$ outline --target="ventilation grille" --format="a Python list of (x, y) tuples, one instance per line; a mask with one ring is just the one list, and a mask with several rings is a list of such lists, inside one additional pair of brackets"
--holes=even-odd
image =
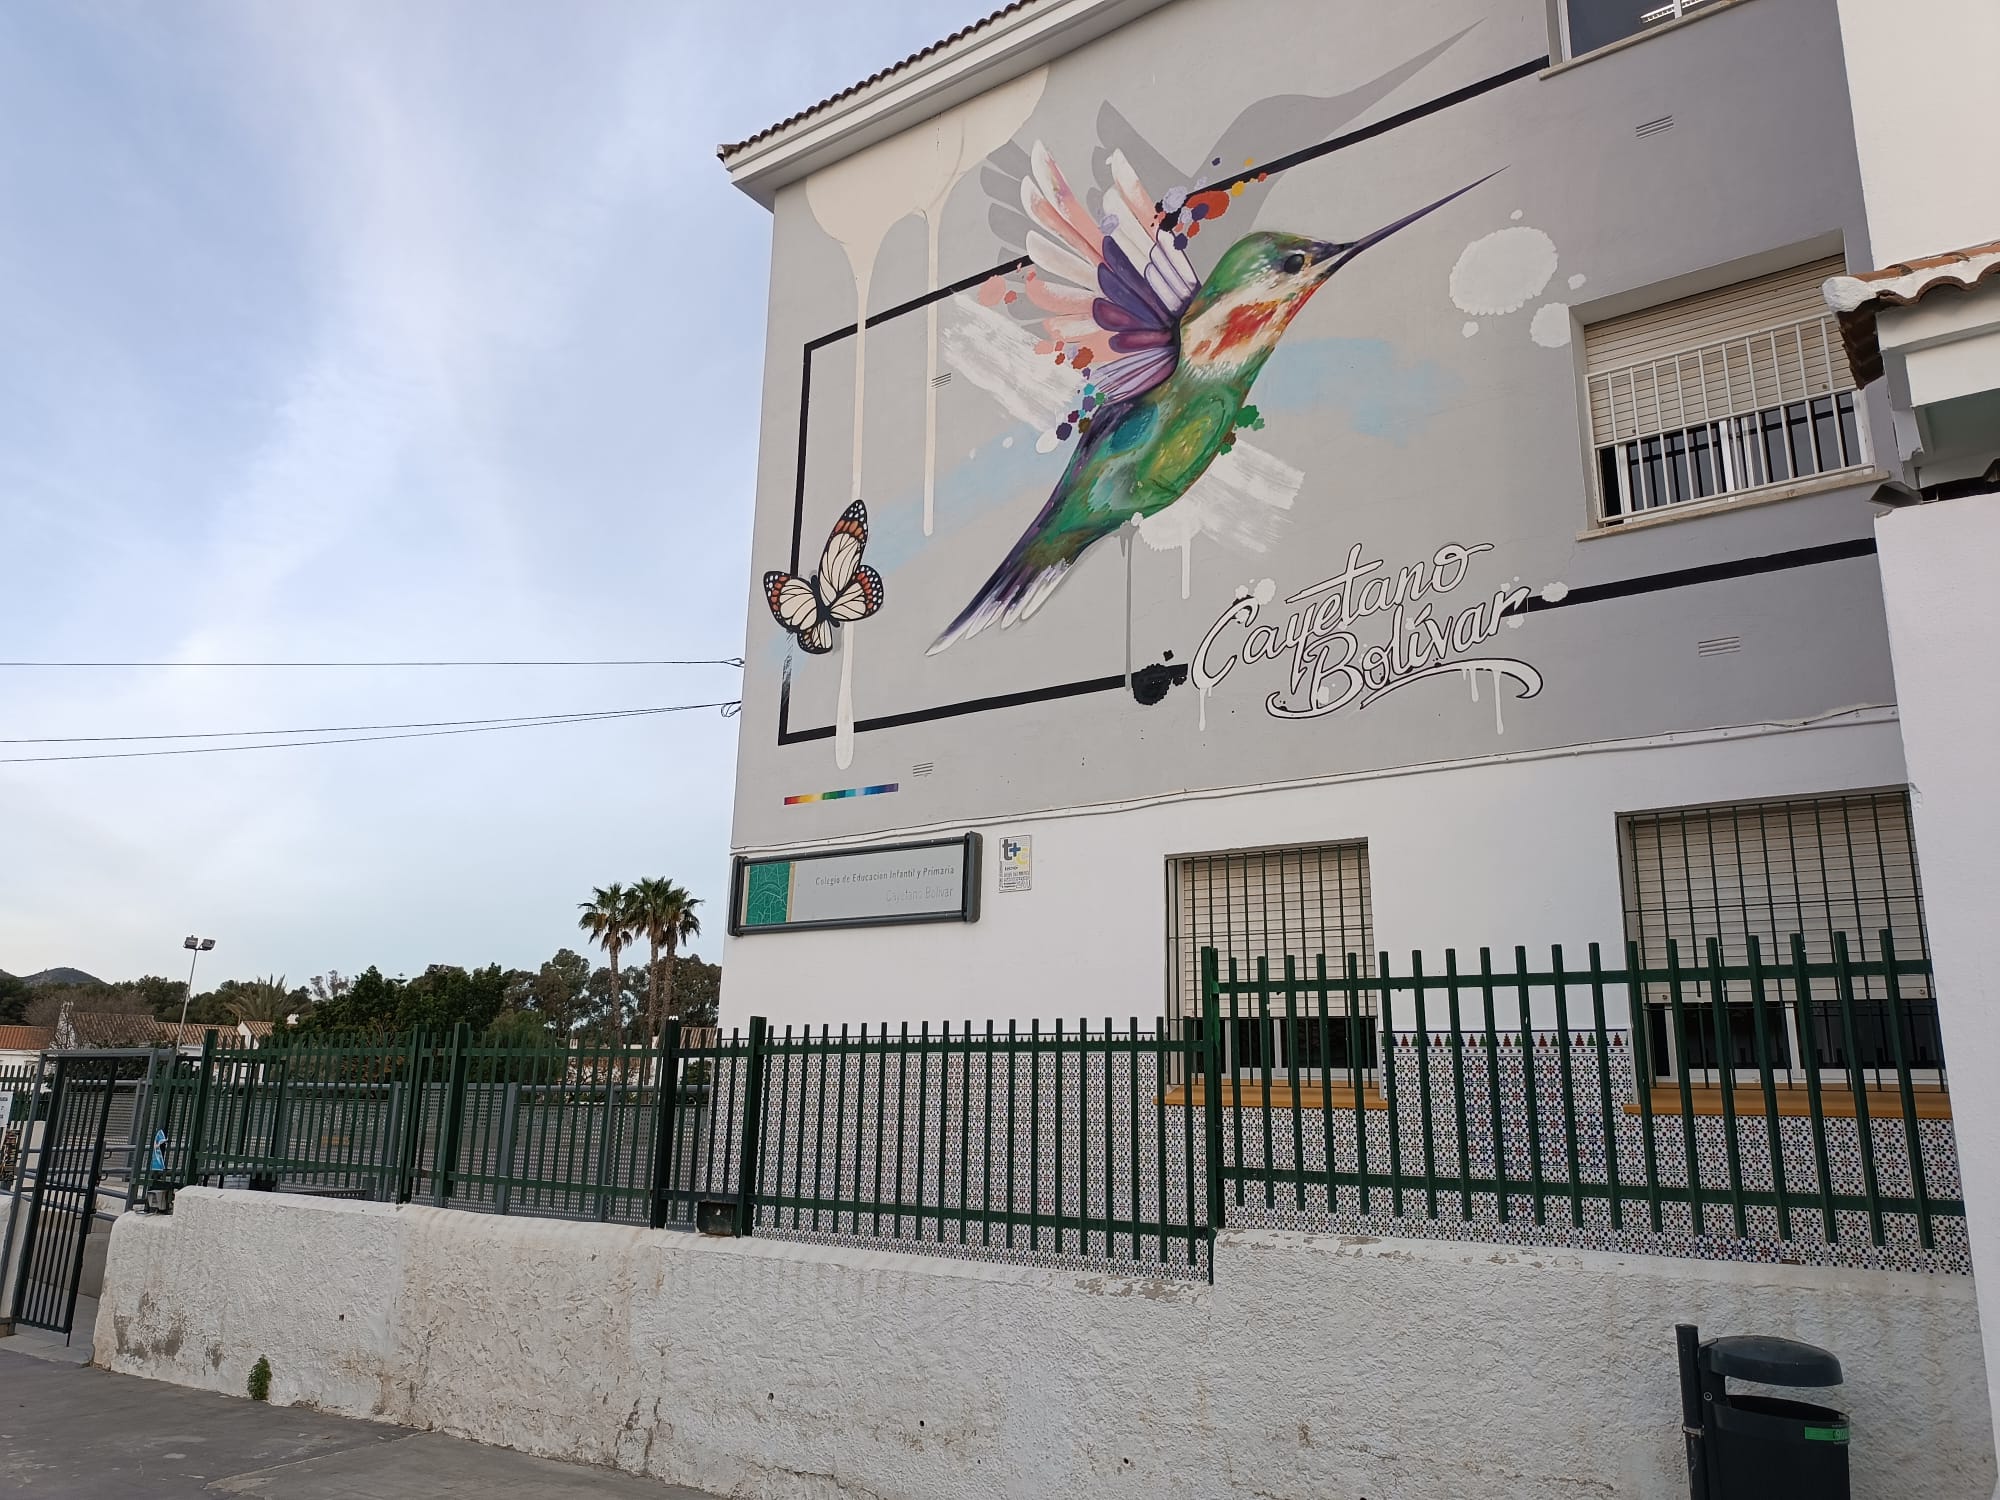
[(1675, 122), (1673, 115), (1667, 115), (1640, 124), (1635, 127), (1635, 136), (1641, 139), (1668, 131), (1673, 128)]
[(934, 763), (926, 761), (914, 764), (911, 773), (913, 778), (921, 778), (931, 776), (934, 770)]
[(953, 372), (946, 371), (931, 378), (930, 383), (931, 388), (938, 389), (950, 383), (953, 377)]
[(1731, 635), (1699, 641), (1697, 648), (1698, 656), (1707, 657), (1733, 653), (1741, 650), (1742, 642), (1739, 636)]

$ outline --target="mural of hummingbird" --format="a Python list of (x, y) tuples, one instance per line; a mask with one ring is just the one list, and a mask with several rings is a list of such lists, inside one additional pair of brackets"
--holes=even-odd
[(1252, 385), (1289, 325), (1318, 289), (1355, 257), (1479, 185), (1474, 183), (1353, 241), (1335, 242), (1264, 230), (1244, 235), (1230, 246), (1204, 281), (1186, 256), (1187, 237), (1145, 193), (1122, 153), (1113, 153), (1103, 220), (1095, 220), (1075, 196), (1042, 143), (1036, 142), (1022, 187), (1023, 206), (1033, 224), (1025, 246), (1037, 270), (1026, 283), (1030, 300), (1052, 315), (1045, 323), (1052, 337), (1092, 372), (1075, 450), (1050, 498), (992, 575), (928, 650), (933, 655), (997, 622), (1004, 628), (1035, 613), (1086, 550), (1132, 521), (1156, 514), (1179, 500), (1232, 441)]

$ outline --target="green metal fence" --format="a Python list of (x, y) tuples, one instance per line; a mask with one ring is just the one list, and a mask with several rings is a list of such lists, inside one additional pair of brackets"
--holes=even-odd
[(151, 1098), (166, 1180), (313, 1191), (489, 1211), (925, 1248), (944, 1253), (1151, 1266), (1175, 1275), (1207, 1275), (1214, 1234), (1225, 1226), (1279, 1225), (1614, 1247), (1659, 1253), (1752, 1254), (1954, 1269), (1965, 1229), (1927, 961), (1898, 957), (1886, 932), (1870, 960), (1837, 937), (1829, 960), (1766, 956), (1753, 938), (1735, 963), (1714, 943), (1690, 963), (1670, 944), (1665, 967), (1566, 962), (1559, 947), (1545, 964), (1413, 960), (1400, 975), (1389, 959), (1236, 964), (1202, 952), (1201, 1015), (1173, 1023), (773, 1030), (761, 1018), (734, 1032), (668, 1030), (653, 1046), (528, 1047), (457, 1033), (224, 1048), (211, 1035), (200, 1058), (180, 1058)]
[(1896, 956), (1891, 934), (1881, 933), (1876, 960), (1858, 960), (1838, 933), (1828, 962), (1810, 962), (1800, 938), (1775, 962), (1749, 937), (1741, 963), (1728, 963), (1714, 940), (1693, 964), (1670, 942), (1664, 967), (1645, 968), (1629, 945), (1624, 966), (1607, 969), (1595, 944), (1584, 968), (1569, 967), (1560, 948), (1539, 968), (1517, 947), (1511, 968), (1499, 969), (1485, 948), (1470, 972), (1447, 950), (1442, 973), (1428, 972), (1419, 954), (1399, 976), (1386, 952), (1366, 975), (1353, 954), (1333, 973), (1321, 957), (1306, 976), (1289, 956), (1276, 976), (1264, 959), (1246, 967), (1203, 953), (1203, 1016), (1192, 1029), (1215, 1040), (1222, 1082), (1203, 1101), (1219, 1151), (1231, 1223), (1289, 1206), (1296, 1213), (1475, 1226), (1509, 1239), (1511, 1224), (1783, 1244), (1908, 1241), (1931, 1253), (1943, 1220), (1962, 1241), (1963, 1216), (1934, 1002), (1902, 999), (1913, 980), (1929, 995), (1930, 963)]

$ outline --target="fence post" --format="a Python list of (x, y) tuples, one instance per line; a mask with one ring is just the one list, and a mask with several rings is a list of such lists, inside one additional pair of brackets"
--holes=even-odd
[(1222, 1038), (1217, 975), (1217, 954), (1213, 948), (1202, 949), (1202, 1056), (1206, 1179), (1208, 1214), (1211, 1239), (1211, 1278), (1213, 1274), (1213, 1237), (1224, 1224), (1224, 1188), (1221, 1164), (1223, 1145), (1222, 1101)]
[(216, 1031), (209, 1029), (205, 1031), (190, 1115), (181, 1186), (195, 1186), (199, 1183), (201, 1149), (209, 1096), (216, 1043)]
[(402, 1094), (402, 1113), (396, 1145), (396, 1178), (393, 1202), (400, 1204), (413, 1200), (421, 1143), (425, 1087), (423, 1075), (426, 1069), (426, 1038), (422, 1028), (413, 1028), (409, 1038)]
[(678, 1018), (670, 1017), (665, 1020), (659, 1047), (653, 1153), (653, 1197), (650, 1219), (652, 1229), (664, 1228), (669, 1217), (668, 1207), (674, 1184), (674, 1168), (678, 1142), (679, 1057), (681, 1024)]
[(739, 1175), (737, 1213), (737, 1235), (750, 1236), (753, 1232), (766, 1065), (767, 1019), (754, 1015), (749, 1022), (743, 1109), (739, 1139)]
[(287, 1105), (289, 1058), (282, 1058), (262, 1065), (265, 1070), (276, 1070), (277, 1080), (266, 1146), (267, 1175), (276, 1180), (280, 1180), (280, 1165), (286, 1156), (288, 1144)]
[(461, 1021), (455, 1025), (452, 1036), (450, 1065), (444, 1115), (434, 1169), (436, 1207), (445, 1207), (451, 1199), (462, 1126), (469, 1068), (470, 1030), (468, 1023)]
[(495, 1213), (503, 1217), (509, 1212), (514, 1168), (515, 1142), (520, 1086), (518, 1081), (509, 1080), (504, 1086), (499, 1137), (497, 1182), (495, 1186)]

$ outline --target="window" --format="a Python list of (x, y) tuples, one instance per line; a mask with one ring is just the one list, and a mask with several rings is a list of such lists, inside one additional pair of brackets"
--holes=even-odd
[(1697, 11), (1717, 0), (1565, 0), (1565, 56), (1576, 57)]
[[(1200, 953), (1204, 947), (1216, 948), (1223, 977), (1234, 958), (1240, 979), (1254, 979), (1257, 959), (1265, 958), (1271, 979), (1281, 980), (1288, 955), (1300, 980), (1312, 977), (1323, 954), (1329, 978), (1344, 976), (1348, 954), (1354, 955), (1360, 974), (1371, 975), (1375, 966), (1366, 843), (1357, 842), (1178, 858), (1171, 865), (1172, 901), (1170, 919), (1171, 1019), (1198, 1023), (1202, 1012)], [(1308, 1078), (1374, 1066), (1376, 1042), (1372, 1021), (1349, 1024), (1345, 994), (1329, 991), (1323, 1021), (1317, 994), (1289, 1010), (1282, 995), (1271, 996), (1269, 1010), (1247, 998), (1224, 1016), (1225, 1067), (1240, 1074), (1289, 1072), (1294, 1065)], [(1373, 1014), (1373, 999), (1365, 996), (1355, 1009), (1360, 1016)]]
[[(1898, 790), (1654, 812), (1625, 816), (1621, 832), (1626, 931), (1647, 970), (1666, 968), (1670, 938), (1684, 967), (1706, 965), (1708, 939), (1718, 940), (1725, 966), (1747, 965), (1752, 935), (1772, 967), (1790, 962), (1792, 934), (1801, 934), (1809, 963), (1831, 961), (1836, 931), (1845, 934), (1852, 959), (1877, 959), (1881, 931), (1890, 931), (1898, 958), (1929, 958), (1906, 792)], [(1750, 983), (1739, 979), (1724, 987), (1726, 1063), (1718, 1058), (1715, 1018), (1703, 985), (1684, 986), (1685, 1038), (1674, 1036), (1667, 985), (1651, 985), (1644, 997), (1652, 1071), (1659, 1079), (1677, 1079), (1683, 1065), (1694, 1082), (1712, 1082), (1723, 1065), (1744, 1081), (1759, 1078)], [(1802, 1083), (1806, 1047), (1820, 1069), (1844, 1074), (1850, 1063), (1835, 988), (1830, 980), (1814, 981), (1805, 1007), (1776, 975), (1766, 990), (1769, 1061), (1780, 1083)], [(1878, 1082), (1894, 1087), (1895, 1039), (1890, 1036), (1886, 988), (1879, 978), (1855, 980), (1853, 1012), (1859, 1063)], [(1933, 995), (1927, 979), (1911, 975), (1900, 982), (1903, 1059), (1934, 1082), (1941, 1081), (1942, 1050)]]
[(1845, 268), (1836, 257), (1597, 324), (1585, 330), (1586, 368), (1599, 521), (1607, 527), (1673, 507), (1862, 466), (1868, 461), (1858, 419), (1856, 390), (1835, 320), (1822, 301), (1821, 282)]

